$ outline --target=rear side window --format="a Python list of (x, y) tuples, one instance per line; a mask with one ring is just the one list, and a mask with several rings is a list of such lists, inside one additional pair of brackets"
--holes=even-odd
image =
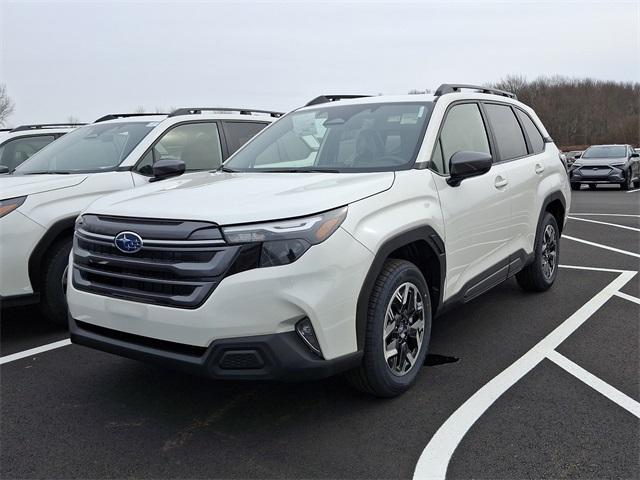
[(511, 108), (505, 105), (491, 104), (485, 104), (485, 108), (496, 139), (498, 149), (502, 160), (507, 160), (527, 155), (527, 149), (522, 130)]
[(55, 137), (51, 135), (44, 135), (40, 136), (32, 136), (17, 138), (6, 143), (0, 148), (0, 164), (8, 167), (12, 170), (48, 144), (55, 140)]
[(223, 123), (229, 156), (235, 152), (250, 139), (267, 126), (267, 123), (249, 122), (225, 122)]
[(487, 133), (484, 124), (478, 105), (474, 103), (454, 105), (448, 112), (443, 124), (438, 141), (431, 160), (431, 169), (441, 174), (449, 174), (449, 162), (454, 153), (461, 151), (472, 151), (490, 154), (490, 150)]
[(532, 120), (526, 113), (516, 108), (516, 112), (526, 132), (532, 147), (532, 153), (536, 154), (544, 151), (544, 141), (542, 136)]
[(170, 159), (180, 160), (185, 163), (186, 171), (207, 170), (216, 168), (222, 163), (222, 153), (217, 124), (213, 122), (200, 122), (180, 125), (167, 131), (145, 155), (136, 170), (143, 175), (152, 175), (152, 165), (159, 160)]

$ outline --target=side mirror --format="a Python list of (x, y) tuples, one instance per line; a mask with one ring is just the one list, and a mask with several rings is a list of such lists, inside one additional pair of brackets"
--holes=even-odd
[(149, 181), (152, 182), (163, 180), (171, 177), (178, 176), (184, 173), (186, 169), (185, 163), (181, 160), (169, 159), (159, 160), (153, 164), (153, 176)]
[(9, 173), (9, 167), (5, 165), (0, 165), (0, 174), (4, 174)]
[(581, 158), (582, 154), (578, 154), (580, 153), (574, 155), (574, 159), (578, 159)]
[(492, 165), (492, 156), (488, 153), (469, 151), (458, 151), (450, 158), (450, 176), (446, 182), (451, 186), (458, 186), (463, 179), (481, 175), (489, 171)]
[(638, 153), (632, 153), (631, 156), (631, 158), (636, 158), (640, 157), (640, 154)]

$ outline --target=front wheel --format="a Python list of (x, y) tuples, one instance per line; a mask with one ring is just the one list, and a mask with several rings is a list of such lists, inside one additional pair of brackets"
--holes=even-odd
[(45, 318), (49, 321), (58, 324), (63, 325), (67, 324), (66, 281), (66, 275), (69, 256), (72, 245), (72, 239), (63, 239), (54, 244), (49, 251), (46, 258), (42, 276), (40, 309)]
[(626, 176), (624, 181), (621, 185), (621, 189), (624, 190), (629, 190), (633, 188), (633, 184), (631, 178), (631, 172), (629, 171), (627, 176)]
[(356, 369), (346, 373), (347, 380), (359, 390), (381, 397), (394, 397), (408, 390), (415, 381), (427, 355), (431, 326), (431, 306), (427, 283), (419, 269), (413, 264), (404, 260), (388, 259), (375, 283), (369, 301), (363, 360), (361, 366)]
[(559, 229), (555, 217), (548, 212), (545, 212), (542, 223), (536, 237), (536, 241), (534, 247), (534, 261), (516, 275), (516, 279), (518, 283), (524, 290), (541, 292), (550, 288), (553, 284), (557, 275), (559, 259), (560, 235)]

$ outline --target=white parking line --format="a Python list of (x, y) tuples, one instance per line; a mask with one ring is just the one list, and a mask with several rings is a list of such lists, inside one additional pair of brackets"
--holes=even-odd
[(589, 245), (604, 249), (615, 252), (635, 257), (640, 259), (640, 254), (620, 249), (606, 245), (601, 244), (581, 239), (566, 235), (562, 235), (561, 238)]
[(562, 355), (556, 351), (553, 351), (548, 354), (547, 358), (592, 388), (611, 400), (640, 419), (640, 403), (639, 403), (600, 379)]
[(619, 291), (615, 295), (619, 297), (638, 304), (640, 305), (640, 298), (635, 297)]
[(20, 352), (0, 357), (0, 365), (18, 360), (24, 358), (37, 355), (37, 354), (51, 350), (63, 347), (71, 344), (70, 339), (67, 339), (55, 342), (45, 345)]
[(615, 227), (634, 231), (639, 232), (640, 232), (640, 228), (630, 227), (625, 225), (621, 225), (612, 223), (588, 219), (575, 217), (571, 216), (567, 216), (568, 219), (591, 223), (598, 224)]
[(639, 192), (640, 190), (640, 189), (632, 189), (634, 190), (629, 190), (625, 193), (630, 193)]
[(597, 267), (588, 267), (569, 265), (560, 264), (558, 268), (572, 269), (579, 270), (598, 271), (616, 273), (620, 273), (628, 271), (629, 270), (613, 269)]
[(581, 216), (610, 216), (629, 217), (640, 217), (640, 215), (636, 214), (627, 214), (605, 213), (575, 213), (571, 212), (571, 215), (574, 216), (578, 215)]
[(638, 273), (633, 271), (623, 271), (615, 279), (531, 349), (506, 369), (495, 377), (462, 404), (442, 425), (428, 443), (419, 459), (414, 472), (413, 479), (445, 479), (450, 459), (463, 437), (487, 409), (503, 394), (544, 359), (600, 308), (621, 288)]

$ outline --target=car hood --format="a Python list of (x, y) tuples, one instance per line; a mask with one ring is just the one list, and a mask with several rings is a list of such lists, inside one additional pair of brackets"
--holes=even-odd
[(609, 165), (613, 163), (626, 163), (627, 159), (626, 157), (616, 158), (609, 158), (611, 157), (603, 158), (581, 158), (576, 159), (574, 163), (587, 166), (594, 165)]
[(40, 193), (53, 190), (71, 187), (80, 184), (88, 176), (85, 174), (36, 174), (34, 175), (4, 175), (0, 176), (0, 200), (5, 199)]
[(223, 225), (247, 223), (303, 216), (342, 206), (389, 189), (393, 183), (395, 176), (393, 172), (345, 174), (319, 173), (246, 173), (202, 172), (182, 176), (150, 184), (140, 188), (115, 193), (98, 199), (85, 212), (108, 215), (150, 218), (201, 220), (211, 221)]

